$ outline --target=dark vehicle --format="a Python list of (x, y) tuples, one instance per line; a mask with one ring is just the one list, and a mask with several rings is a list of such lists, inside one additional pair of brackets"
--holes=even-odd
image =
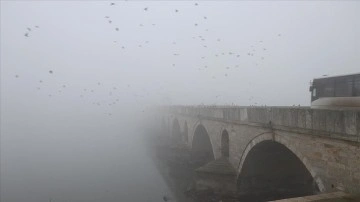
[(360, 73), (356, 74), (346, 75), (319, 78), (314, 79), (310, 87), (311, 95), (311, 108), (339, 109), (356, 108), (360, 109)]

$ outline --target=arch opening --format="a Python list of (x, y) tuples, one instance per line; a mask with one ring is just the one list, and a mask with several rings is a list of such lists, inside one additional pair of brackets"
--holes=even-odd
[(209, 135), (208, 134), (204, 126), (200, 124), (195, 130), (192, 143), (191, 154), (191, 159), (195, 166), (195, 167), (199, 167), (204, 165), (209, 162), (214, 160), (215, 159), (212, 146)]
[(257, 144), (251, 149), (246, 157), (237, 181), (238, 191), (248, 193), (253, 197), (258, 198), (255, 200), (263, 201), (274, 200), (293, 197), (297, 197), (315, 194), (320, 191), (315, 181), (305, 166), (295, 154), (285, 146), (277, 142), (270, 140), (266, 140)]
[(166, 134), (167, 136), (166, 131), (166, 123), (164, 117), (162, 118), (161, 127), (161, 135), (162, 135)]
[(229, 157), (229, 135), (227, 131), (225, 130), (223, 130), (221, 137), (221, 153), (223, 157)]
[(181, 140), (182, 136), (181, 133), (179, 121), (176, 119), (173, 120), (172, 129), (172, 135), (171, 133), (172, 139), (176, 142), (182, 141)]
[(188, 126), (186, 121), (185, 121), (184, 125), (184, 129), (183, 132), (184, 130), (183, 135), (183, 140), (186, 144), (188, 141)]

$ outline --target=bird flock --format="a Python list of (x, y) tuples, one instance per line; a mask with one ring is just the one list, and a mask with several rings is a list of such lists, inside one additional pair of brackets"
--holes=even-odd
[[(209, 37), (210, 28), (206, 26), (208, 21), (211, 21), (211, 16), (201, 14), (196, 21), (192, 22), (194, 30), (198, 35), (188, 37), (193, 41), (193, 44), (197, 45), (205, 50), (197, 60), (200, 61), (200, 65), (195, 64), (196, 71), (207, 72), (210, 80), (216, 80), (222, 77), (229, 77), (234, 74), (230, 71), (241, 67), (241, 61), (245, 58), (253, 62), (254, 66), (260, 68), (266, 59), (268, 50), (265, 40), (261, 39), (254, 42), (248, 47), (241, 47), (247, 51), (236, 51), (237, 47), (232, 50), (225, 50), (219, 47), (223, 42), (222, 37)], [(120, 103), (121, 97), (118, 92), (120, 87), (116, 86), (112, 86), (107, 89), (108, 93), (108, 98), (106, 102), (102, 101), (94, 100), (91, 103), (96, 106), (114, 106)], [(177, 68), (179, 61), (186, 60), (186, 52), (180, 52), (177, 47), (181, 42), (174, 40), (170, 43), (174, 48), (171, 56), (173, 61), (169, 64), (169, 68)], [(121, 32), (120, 28), (114, 24), (118, 20), (109, 15), (104, 16), (105, 22), (109, 26), (116, 32)], [(138, 99), (143, 99), (153, 93), (162, 94), (158, 92), (151, 92), (144, 88), (140, 92), (132, 93), (132, 96)], [(89, 94), (93, 94), (99, 89), (87, 88), (83, 88), (79, 96), (82, 100), (89, 96)], [(215, 60), (228, 61), (238, 61), (238, 64), (223, 64), (223, 66), (215, 66), (209, 63)], [(24, 37), (29, 38), (36, 31), (41, 28), (37, 25), (33, 26), (27, 28)], [(248, 101), (253, 105), (257, 105), (258, 103), (253, 95), (249, 93)], [(69, 86), (66, 84), (62, 84), (60, 89), (57, 89), (57, 93), (60, 94)], [(175, 8), (170, 8), (175, 14), (182, 13), (186, 13), (186, 11)], [(153, 10), (148, 6), (144, 6), (142, 11), (150, 14)], [(127, 49), (125, 45), (118, 42), (118, 40), (112, 40), (113, 43), (119, 45), (123, 50)], [(143, 48), (145, 44), (150, 44), (150, 40), (144, 40), (144, 43), (135, 45), (139, 48)], [(43, 80), (39, 80), (37, 90), (41, 90), (44, 84)], [(214, 96), (215, 100), (219, 99), (223, 96), (215, 92)], [(192, 2), (193, 6), (200, 9), (201, 5), (197, 2)], [(275, 38), (281, 38), (283, 34), (279, 33), (274, 33)], [(111, 2), (108, 6), (113, 7), (118, 6), (118, 3)], [(50, 69), (48, 72), (51, 75), (55, 75), (54, 71)], [(94, 85), (101, 86), (102, 82), (94, 82)], [(123, 87), (130, 89), (131, 88), (131, 84), (127, 84)], [(51, 93), (47, 95), (50, 99), (55, 93)], [(150, 23), (153, 27), (158, 25), (154, 22)], [(138, 27), (144, 27), (144, 23), (140, 23)], [(19, 74), (15, 74), (16, 79), (20, 78)], [(111, 116), (111, 111), (106, 113)], [(212, 71), (215, 67), (218, 71)], [(219, 44), (219, 46), (215, 46), (212, 44)], [(163, 85), (160, 89), (163, 89)]]

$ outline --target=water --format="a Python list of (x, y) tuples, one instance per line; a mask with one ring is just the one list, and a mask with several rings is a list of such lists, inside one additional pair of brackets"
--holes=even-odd
[(2, 128), (1, 147), (1, 202), (50, 202), (83, 202), (140, 201), (163, 201), (162, 196), (167, 195), (173, 195), (151, 159), (142, 136), (138, 131), (132, 130), (125, 124), (121, 126), (113, 120), (111, 124), (98, 123), (91, 121), (74, 122), (73, 120), (65, 120), (52, 125), (46, 122), (42, 125), (33, 122), (18, 124), (23, 118), (12, 120), (7, 118), (4, 122), (6, 126)]

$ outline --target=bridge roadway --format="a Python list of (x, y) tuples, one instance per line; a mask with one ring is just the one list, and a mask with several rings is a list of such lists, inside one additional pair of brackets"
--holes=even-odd
[[(297, 192), (292, 196), (300, 196), (338, 191), (343, 191), (349, 193), (360, 193), (360, 111), (350, 110), (335, 110), (313, 109), (306, 107), (216, 107), (198, 106), (171, 106), (161, 108), (162, 122), (162, 128), (178, 142), (186, 145), (191, 151), (193, 156), (205, 159), (201, 167), (196, 170), (198, 174), (197, 187), (227, 188), (233, 191), (236, 189), (242, 191), (260, 191)], [(213, 176), (205, 174), (213, 172)], [(225, 168), (226, 172), (220, 172)]]

